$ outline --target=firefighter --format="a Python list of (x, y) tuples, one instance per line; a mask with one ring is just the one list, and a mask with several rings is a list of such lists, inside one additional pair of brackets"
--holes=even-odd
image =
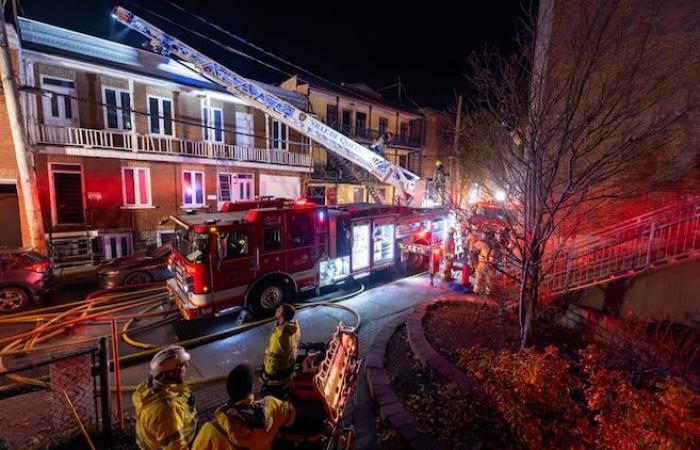
[(296, 309), (290, 304), (282, 304), (277, 309), (275, 315), (277, 322), (271, 334), (265, 351), (260, 394), (262, 396), (272, 395), (282, 399), (287, 398), (294, 374), (294, 368), (300, 336), (300, 326), (294, 318)]
[(251, 367), (247, 365), (239, 365), (229, 372), (226, 383), (226, 387), (229, 401), (215, 411), (213, 420), (203, 425), (194, 442), (191, 450), (219, 450), (256, 449), (267, 450), (271, 448), (279, 428), (292, 425), (295, 420), (296, 414), (295, 409), (291, 403), (269, 396), (265, 397), (259, 401), (255, 401), (252, 392), (254, 374)]
[(454, 236), (455, 230), (452, 226), (448, 229), (447, 236), (443, 243), (443, 269), (442, 278), (447, 281), (453, 281), (452, 275), (455, 253), (455, 243)]
[(437, 160), (435, 164), (435, 173), (434, 177), (435, 191), (437, 196), (441, 203), (444, 203), (445, 190), (446, 186), (446, 176), (449, 174), (446, 174), (444, 166), (442, 160)]
[(391, 135), (389, 132), (385, 132), (376, 139), (370, 147), (373, 152), (382, 157), (384, 157), (384, 149), (389, 143), (391, 139)]
[(198, 418), (193, 394), (183, 380), (190, 357), (183, 347), (174, 345), (165, 348), (154, 355), (150, 363), (150, 376), (137, 387), (132, 397), (137, 419), (135, 432), (138, 447), (142, 450), (155, 450), (159, 449), (172, 450), (188, 449), (194, 438), (197, 430)]
[(486, 235), (482, 240), (478, 241), (477, 248), (479, 252), (474, 285), (474, 292), (478, 294), (490, 294), (490, 289), (489, 283), (490, 279), (490, 274), (491, 254), (492, 244)]

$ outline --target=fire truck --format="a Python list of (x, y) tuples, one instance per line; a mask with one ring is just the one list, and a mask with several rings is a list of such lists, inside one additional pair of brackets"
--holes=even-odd
[(177, 237), (171, 259), (171, 269), (175, 275), (167, 284), (184, 318), (190, 319), (206, 315), (216, 315), (245, 309), (257, 316), (269, 314), (280, 304), (293, 301), (298, 293), (335, 284), (350, 277), (359, 277), (398, 265), (404, 261), (410, 270), (419, 269), (409, 253), (399, 249), (399, 245), (417, 242), (441, 242), (445, 235), (449, 211), (436, 209), (416, 209), (408, 207), (364, 204), (335, 207), (319, 206), (305, 200), (268, 199), (260, 201), (225, 204), (221, 212), (187, 214), (170, 216), (176, 227)]

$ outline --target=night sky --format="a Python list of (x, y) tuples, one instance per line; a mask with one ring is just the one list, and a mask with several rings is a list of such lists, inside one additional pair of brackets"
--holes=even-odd
[[(455, 104), (455, 92), (462, 93), (467, 86), (464, 77), (465, 59), (472, 50), (487, 46), (508, 47), (521, 12), (521, 5), (517, 0), (448, 2), (423, 1), (420, 7), (407, 5), (409, 1), (392, 3), (378, 1), (365, 3), (332, 1), (320, 4), (296, 1), (277, 6), (265, 1), (242, 1), (171, 0), (193, 13), (232, 32), (261, 47), (333, 82), (364, 82), (376, 90), (394, 84), (400, 76), (410, 98), (421, 106), (431, 106), (442, 110)], [(230, 53), (153, 14), (147, 10), (211, 37), (293, 74), (300, 71), (274, 60), (219, 32), (174, 7), (166, 0), (19, 0), (22, 15), (63, 27), (133, 45), (143, 42), (140, 36), (113, 22), (109, 15), (112, 5), (120, 4), (245, 76), (274, 83), (287, 78), (284, 74)], [(383, 94), (396, 97), (396, 88)]]

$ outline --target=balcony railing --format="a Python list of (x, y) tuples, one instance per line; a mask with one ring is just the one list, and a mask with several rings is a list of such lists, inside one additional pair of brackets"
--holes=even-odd
[(163, 136), (145, 135), (133, 133), (73, 127), (68, 127), (40, 124), (36, 124), (30, 134), (33, 144), (41, 144), (71, 146), (167, 155), (184, 156), (286, 165), (291, 166), (310, 166), (310, 155), (290, 152), (284, 150), (266, 149), (203, 141), (196, 141)]
[(421, 148), (421, 139), (411, 139), (409, 135), (396, 134), (390, 130), (379, 130), (353, 126), (346, 124), (340, 124), (334, 121), (324, 120), (324, 123), (332, 128), (337, 130), (348, 136), (360, 141), (371, 143), (386, 131), (392, 133), (392, 138), (389, 145), (393, 145), (406, 147)]

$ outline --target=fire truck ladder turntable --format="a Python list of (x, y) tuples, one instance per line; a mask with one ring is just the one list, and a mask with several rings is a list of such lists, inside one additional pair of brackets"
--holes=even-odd
[[(222, 87), (251, 106), (261, 110), (312, 140), (317, 142), (338, 156), (348, 160), (373, 175), (380, 181), (394, 187), (407, 204), (412, 198), (419, 177), (411, 172), (390, 162), (358, 143), (263, 89), (258, 85), (232, 71), (168, 34), (122, 7), (115, 7), (112, 14), (115, 19), (133, 30), (147, 37), (152, 48), (163, 55), (172, 55), (193, 65), (196, 72)], [(376, 192), (372, 195), (376, 198), (380, 193)]]

